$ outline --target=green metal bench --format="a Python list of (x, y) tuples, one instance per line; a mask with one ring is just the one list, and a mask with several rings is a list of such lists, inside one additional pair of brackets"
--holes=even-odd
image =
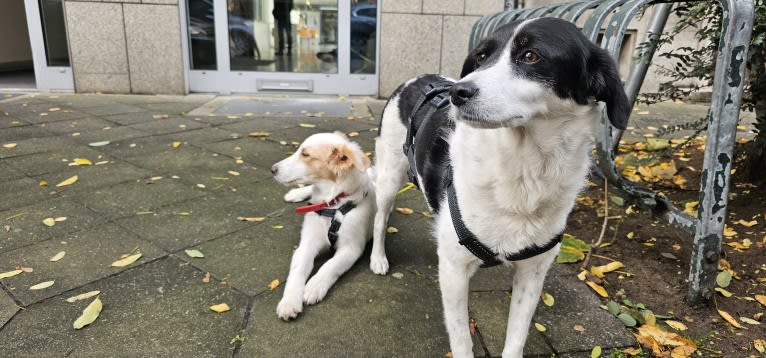
[[(754, 7), (752, 0), (718, 0), (723, 9), (723, 30), (718, 49), (711, 104), (707, 120), (707, 139), (699, 195), (700, 201), (697, 218), (686, 214), (665, 197), (623, 178), (614, 164), (616, 146), (622, 133), (611, 127), (604, 113), (596, 138), (597, 149), (595, 173), (604, 178), (620, 193), (664, 220), (694, 236), (687, 297), (687, 302), (691, 304), (711, 299), (715, 285), (726, 213), (732, 158), (732, 152), (744, 86), (745, 62), (753, 25)], [(558, 17), (574, 23), (584, 20), (583, 32), (594, 43), (603, 30), (600, 46), (606, 50), (617, 60), (629, 22), (648, 5), (657, 8), (650, 22), (645, 41), (650, 44), (632, 67), (625, 88), (629, 100), (634, 103), (655, 51), (653, 39), (662, 33), (672, 6), (672, 2), (652, 0), (595, 0), (555, 4), (534, 8), (508, 10), (483, 17), (474, 24), (469, 41), (469, 51), (485, 37), (501, 26), (513, 21), (542, 17)]]

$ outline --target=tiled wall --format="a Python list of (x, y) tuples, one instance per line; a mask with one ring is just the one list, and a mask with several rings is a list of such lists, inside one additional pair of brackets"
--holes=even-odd
[(467, 53), (468, 40), (473, 23), (484, 15), (503, 10), (504, 0), (381, 0), (382, 7), (380, 30), (380, 75), (379, 96), (388, 97), (400, 83), (412, 77), (426, 73), (439, 73), (455, 78), (459, 76), (463, 61)]
[(184, 94), (184, 80), (178, 0), (65, 0), (65, 12), (71, 60), (76, 92)]

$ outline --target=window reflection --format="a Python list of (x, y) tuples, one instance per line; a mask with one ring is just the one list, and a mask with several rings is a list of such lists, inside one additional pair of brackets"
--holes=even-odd
[(351, 3), (350, 36), (350, 72), (353, 74), (371, 74), (375, 73), (376, 45), (377, 14), (377, 6), (376, 1), (366, 1), (362, 0)]
[(62, 0), (40, 0), (39, 4), (40, 8), (47, 62), (48, 66), (70, 66), (68, 51), (68, 46), (65, 29)]
[(197, 70), (213, 70), (217, 69), (215, 42), (214, 13), (212, 0), (187, 0), (188, 16), (188, 30), (190, 41), (190, 52), (191, 68)]

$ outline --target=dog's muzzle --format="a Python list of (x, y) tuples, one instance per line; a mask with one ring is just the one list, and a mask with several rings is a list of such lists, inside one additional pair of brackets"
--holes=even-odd
[(479, 88), (475, 86), (472, 82), (457, 82), (450, 88), (449, 92), (451, 101), (454, 106), (461, 106), (470, 100), (474, 96), (479, 92)]

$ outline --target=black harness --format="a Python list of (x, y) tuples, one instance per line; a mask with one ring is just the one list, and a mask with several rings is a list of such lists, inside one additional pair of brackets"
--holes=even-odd
[(341, 226), (342, 222), (337, 218), (336, 213), (339, 212), (341, 213), (341, 218), (357, 206), (353, 201), (349, 201), (337, 208), (329, 208), (321, 209), (314, 212), (318, 215), (331, 218), (331, 223), (327, 235), (331, 247), (335, 247), (338, 237), (338, 232)]
[[(407, 136), (403, 146), (403, 150), (408, 159), (409, 167), (407, 174), (410, 181), (418, 186), (415, 150), (415, 145), (418, 128), (432, 117), (435, 112), (449, 104), (449, 96), (448, 91), (455, 82), (449, 81), (437, 81), (427, 85), (422, 89), (422, 93), (416, 102), (408, 119), (409, 124)], [(498, 254), (478, 240), (476, 236), (469, 230), (463, 221), (452, 179), (453, 171), (451, 165), (447, 169), (445, 181), (444, 181), (449, 209), (454, 228), (460, 244), (482, 261), (481, 267), (493, 267), (503, 262), (498, 259)], [(562, 241), (563, 233), (560, 233), (543, 246), (533, 245), (515, 253), (505, 255), (505, 259), (509, 261), (519, 261), (539, 255), (550, 250)], [(415, 115), (427, 102), (430, 106), (425, 115), (421, 117)]]

